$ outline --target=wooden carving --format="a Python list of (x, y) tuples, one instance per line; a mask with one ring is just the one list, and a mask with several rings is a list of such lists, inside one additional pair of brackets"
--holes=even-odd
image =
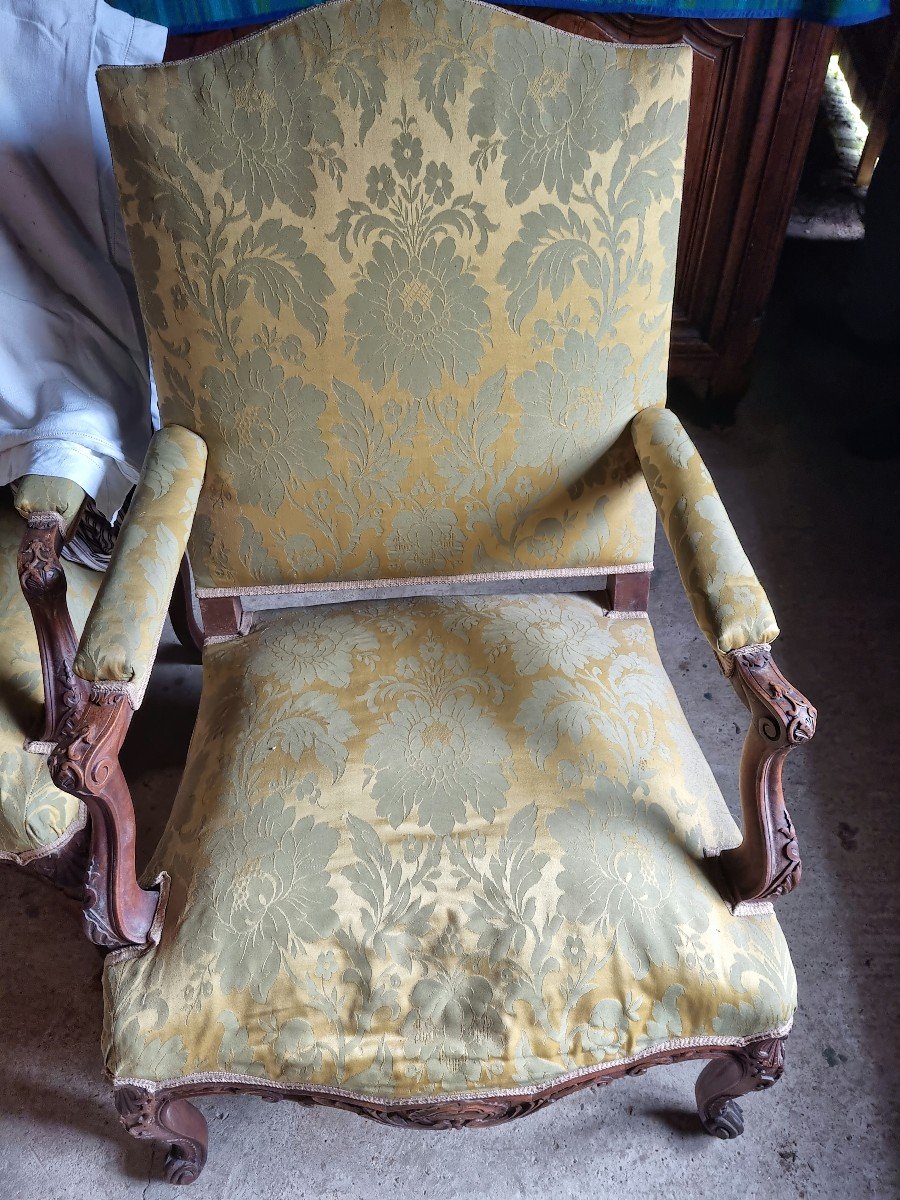
[(82, 691), (70, 668), (78, 645), (66, 598), (66, 580), (60, 557), (63, 541), (62, 529), (56, 514), (32, 514), (21, 541), (18, 556), (18, 569), (21, 588), (32, 614), (40, 652), (45, 696), (45, 720), (42, 741), (52, 742), (57, 727), (65, 714), (80, 703)]
[(783, 761), (790, 749), (812, 738), (816, 725), (816, 712), (807, 699), (786, 680), (773, 661), (769, 646), (753, 646), (721, 656), (722, 667), (753, 717), (743, 750), (740, 772), (740, 784), (743, 820), (743, 840), (740, 846), (723, 852), (718, 859), (728, 892), (735, 903), (775, 899), (794, 889), (801, 879), (800, 852), (794, 827), (785, 805), (782, 786)]
[(119, 1088), (115, 1094), (115, 1103), (123, 1124), (130, 1134), (138, 1138), (158, 1141), (168, 1145), (169, 1150), (164, 1169), (165, 1180), (171, 1184), (187, 1185), (195, 1181), (206, 1162), (208, 1133), (205, 1117), (186, 1100), (171, 1098), (162, 1093), (150, 1093), (136, 1087)]
[(752, 1043), (741, 1050), (716, 1059), (701, 1072), (696, 1085), (696, 1099), (701, 1122), (708, 1133), (721, 1139), (731, 1139), (740, 1135), (744, 1128), (742, 1111), (736, 1098), (749, 1092), (770, 1087), (780, 1079), (784, 1069), (784, 1038), (776, 1038)]
[(141, 889), (135, 874), (135, 817), (130, 794), (117, 757), (133, 714), (126, 694), (98, 685), (88, 685), (89, 693), (80, 708), (66, 717), (57, 731), (57, 742), (48, 762), (55, 785), (86, 803), (91, 820), (91, 852), (85, 884), (84, 919), (88, 938), (105, 949), (146, 944), (159, 901), (158, 891)]
[(583, 1088), (604, 1086), (622, 1077), (643, 1075), (649, 1067), (702, 1059), (713, 1060), (701, 1073), (695, 1089), (701, 1123), (713, 1137), (734, 1138), (743, 1131), (743, 1118), (735, 1097), (775, 1084), (784, 1069), (784, 1038), (758, 1040), (742, 1047), (693, 1046), (650, 1054), (635, 1063), (600, 1067), (577, 1077), (523, 1091), (513, 1096), (486, 1096), (482, 1098), (392, 1102), (348, 1096), (302, 1087), (276, 1088), (263, 1083), (199, 1080), (151, 1091), (132, 1084), (116, 1089), (115, 1102), (124, 1126), (133, 1136), (156, 1141), (169, 1147), (164, 1173), (168, 1183), (187, 1184), (196, 1180), (207, 1158), (207, 1125), (202, 1115), (187, 1098), (219, 1094), (252, 1094), (268, 1101), (290, 1100), (305, 1106), (329, 1106), (393, 1126), (434, 1130), (488, 1127), (532, 1113)]

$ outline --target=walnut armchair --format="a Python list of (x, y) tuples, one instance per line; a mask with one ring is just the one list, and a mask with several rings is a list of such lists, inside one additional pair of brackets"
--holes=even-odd
[[(389, 1123), (436, 1128), (490, 1125), (655, 1064), (709, 1058), (696, 1087), (701, 1122), (719, 1138), (742, 1132), (737, 1097), (778, 1080), (796, 1000), (793, 967), (770, 902), (797, 884), (800, 858), (780, 786), (784, 753), (813, 732), (814, 712), (771, 663), (776, 621), (697, 452), (663, 403), (690, 68), (689, 51), (591, 43), (468, 0), (347, 2), (316, 8), (194, 62), (101, 72), (101, 88), (164, 418), (73, 663), (83, 699), (62, 721), (50, 765), (56, 785), (85, 802), (93, 820), (88, 929), (106, 950), (104, 1051), (119, 1111), (131, 1134), (168, 1144), (167, 1179), (190, 1184), (206, 1162), (206, 1124), (189, 1098), (234, 1090), (342, 1108)], [(146, 683), (184, 547), (189, 547), (205, 632), (201, 708), (171, 819), (144, 878), (134, 876), (134, 812), (117, 754)], [(752, 716), (740, 777), (744, 836), (733, 822), (661, 665), (646, 608), (658, 512), (699, 623)]]
[(74, 698), (75, 681), (70, 668), (78, 638), (99, 586), (100, 574), (73, 562), (64, 574), (59, 557), (63, 543), (74, 535), (86, 495), (73, 481), (32, 474), (20, 480), (14, 499), (9, 489), (0, 491), (0, 708), (0, 862), (34, 873), (81, 898), (87, 859), (88, 837), (85, 813), (77, 799), (55, 787), (45, 764), (60, 713)]
[[(102, 573), (71, 561), (63, 569), (62, 546), (75, 535), (87, 500), (84, 491), (70, 479), (32, 474), (20, 478), (13, 493), (7, 488), (0, 493), (0, 710), (0, 864), (17, 867), (46, 880), (78, 899), (83, 899), (90, 837), (86, 812), (76, 797), (55, 787), (45, 761), (55, 743), (56, 730), (67, 714), (79, 706), (84, 685), (71, 668), (78, 640), (101, 584)], [(183, 583), (188, 564), (184, 561), (169, 613), (187, 652), (197, 656), (202, 639)]]

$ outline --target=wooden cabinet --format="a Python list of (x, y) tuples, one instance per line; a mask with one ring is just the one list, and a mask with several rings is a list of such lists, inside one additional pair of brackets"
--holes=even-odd
[(653, 44), (687, 43), (695, 52), (683, 211), (679, 247), (670, 376), (687, 379), (713, 400), (734, 398), (744, 389), (765, 305), (769, 296), (824, 83), (834, 31), (819, 25), (789, 20), (694, 20), (578, 14), (549, 9), (518, 9), (526, 15), (582, 35), (611, 41)]

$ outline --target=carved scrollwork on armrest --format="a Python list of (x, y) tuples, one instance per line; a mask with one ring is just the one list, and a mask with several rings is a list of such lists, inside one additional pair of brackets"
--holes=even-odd
[(135, 873), (135, 816), (132, 801), (119, 761), (119, 752), (133, 714), (127, 694), (116, 685), (92, 684), (80, 709), (66, 716), (57, 731), (57, 743), (49, 758), (50, 771), (57, 787), (79, 798), (87, 806), (91, 819), (91, 852), (85, 887), (84, 922), (88, 938), (105, 949), (146, 945), (159, 901), (159, 892), (140, 888)]
[(49, 743), (54, 740), (55, 730), (67, 713), (79, 704), (82, 698), (82, 691), (71, 667), (78, 644), (66, 599), (66, 579), (60, 556), (64, 538), (61, 519), (54, 513), (37, 513), (31, 515), (21, 541), (18, 556), (18, 570), (21, 588), (32, 614), (39, 647), (43, 678), (45, 703), (45, 722), (41, 741)]
[(775, 899), (794, 889), (801, 879), (801, 861), (796, 832), (783, 800), (782, 779), (783, 759), (792, 748), (811, 739), (816, 729), (816, 710), (802, 694), (787, 681), (773, 661), (769, 646), (757, 645), (719, 655), (722, 668), (753, 717), (741, 756), (740, 783), (744, 837), (740, 846), (723, 852), (718, 858), (730, 895), (735, 903)]

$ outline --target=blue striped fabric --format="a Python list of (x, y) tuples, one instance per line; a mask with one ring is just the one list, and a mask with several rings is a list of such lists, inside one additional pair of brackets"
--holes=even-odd
[[(747, 0), (637, 0), (569, 0), (558, 7), (571, 11), (602, 12), (691, 18), (769, 18), (786, 17), (808, 20), (836, 26), (858, 24), (888, 16), (891, 0), (780, 0), (758, 3)], [(280, 18), (311, 6), (316, 1), (288, 3), (284, 0), (109, 0), (113, 5), (131, 14), (165, 26), (173, 33), (194, 33)], [(518, 0), (519, 4), (546, 7), (546, 0)]]

